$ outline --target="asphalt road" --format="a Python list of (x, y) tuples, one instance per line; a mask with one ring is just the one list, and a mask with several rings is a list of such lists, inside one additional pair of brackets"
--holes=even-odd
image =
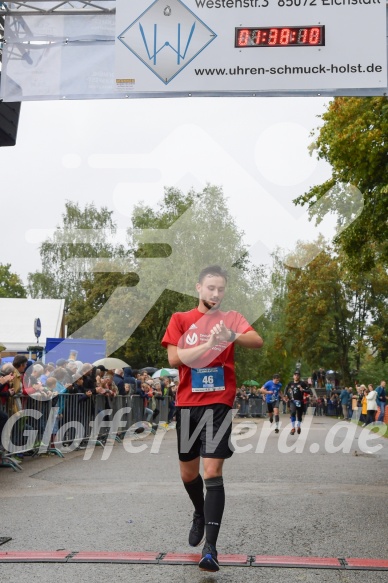
[[(298, 556), (388, 558), (387, 500), (388, 441), (354, 425), (323, 417), (306, 417), (300, 437), (289, 436), (288, 418), (283, 415), (281, 431), (277, 436), (267, 421), (254, 420), (250, 430), (238, 423), (233, 423), (238, 446), (249, 450), (237, 453), (225, 463), (224, 477), (227, 501), (218, 547), (220, 553), (256, 555), (294, 555)], [(160, 447), (151, 435), (143, 440), (114, 445), (111, 449), (98, 447), (87, 461), (83, 450), (69, 453), (62, 459), (52, 456), (24, 460), (22, 474), (3, 467), (0, 471), (1, 494), (0, 536), (10, 536), (13, 540), (0, 547), (0, 551), (22, 550), (121, 551), (192, 552), (187, 542), (192, 510), (179, 478), (175, 431), (159, 432)], [(256, 581), (265, 578), (267, 583), (291, 581), (341, 583), (378, 582), (387, 580), (387, 572), (381, 572), (245, 567), (223, 567), (217, 575), (204, 574), (195, 566), (83, 564), (4, 564), (0, 565), (0, 580), (13, 583), (65, 581), (80, 582), (132, 581), (151, 582), (165, 581), (198, 583)], [(134, 453), (139, 446), (145, 451)]]

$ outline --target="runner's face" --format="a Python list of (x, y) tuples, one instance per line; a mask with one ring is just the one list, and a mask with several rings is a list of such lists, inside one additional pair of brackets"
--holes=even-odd
[(199, 295), (200, 302), (208, 309), (218, 309), (220, 306), (224, 296), (225, 292), (225, 280), (223, 277), (216, 275), (206, 275), (201, 283), (197, 283), (196, 288)]

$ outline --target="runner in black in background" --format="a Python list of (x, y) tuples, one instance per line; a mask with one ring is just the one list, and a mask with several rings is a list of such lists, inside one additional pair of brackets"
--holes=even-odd
[(291, 435), (295, 435), (295, 422), (297, 419), (297, 433), (301, 434), (301, 424), (304, 411), (303, 397), (304, 393), (312, 394), (306, 382), (300, 380), (300, 370), (295, 370), (293, 377), (293, 381), (288, 384), (285, 389), (285, 395), (290, 404), (291, 423), (292, 423)]

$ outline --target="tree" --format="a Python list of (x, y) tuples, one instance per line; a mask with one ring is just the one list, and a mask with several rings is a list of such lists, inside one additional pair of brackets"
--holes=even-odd
[(364, 196), (364, 208), (362, 213), (338, 238), (338, 242), (349, 258), (349, 266), (355, 271), (367, 271), (381, 261), (387, 266), (388, 256), (387, 226), (388, 212), (388, 98), (384, 97), (336, 97), (329, 105), (327, 110), (322, 116), (324, 123), (312, 148), (317, 153), (319, 158), (324, 159), (332, 165), (332, 176), (330, 180), (321, 185), (314, 187), (307, 193), (296, 199), (295, 203), (313, 205), (335, 186), (332, 199), (332, 207), (340, 211), (349, 202), (347, 193), (342, 185), (352, 185), (358, 188)]
[[(148, 298), (158, 297), (157, 302), (149, 303), (152, 307), (134, 334), (128, 346), (128, 358), (132, 360), (134, 347), (144, 345), (143, 354), (147, 351), (151, 358), (157, 358), (152, 364), (166, 364), (166, 354), (160, 347), (160, 340), (173, 312), (188, 310), (197, 305), (195, 294), (196, 277), (205, 265), (219, 264), (228, 269), (230, 276), (228, 283), (228, 291), (222, 308), (239, 310), (253, 323), (264, 311), (262, 298), (258, 297), (260, 279), (248, 261), (247, 250), (243, 243), (243, 235), (238, 229), (228, 209), (222, 190), (215, 186), (208, 185), (201, 193), (191, 191), (185, 195), (179, 190), (172, 188), (166, 189), (163, 200), (156, 210), (142, 205), (135, 207), (132, 221), (133, 225), (130, 233), (147, 285), (142, 299), (148, 302)], [(164, 260), (155, 260), (156, 246), (147, 242), (158, 241), (160, 253)], [(137, 233), (139, 229), (155, 229), (155, 232)]]
[(11, 272), (11, 264), (0, 264), (0, 297), (5, 298), (27, 298), (26, 290), (20, 277), (16, 274)]
[[(311, 363), (313, 367), (322, 366), (339, 370), (345, 383), (352, 382), (352, 370), (358, 371), (365, 356), (374, 346), (377, 352), (384, 344), (383, 339), (375, 334), (375, 328), (382, 313), (380, 304), (384, 302), (381, 295), (382, 289), (381, 272), (374, 270), (366, 274), (362, 272), (355, 273), (349, 268), (344, 251), (337, 253), (327, 245), (324, 251), (304, 269), (291, 269), (288, 278), (288, 301), (286, 309), (286, 326), (285, 335), (289, 339), (294, 350), (299, 350), (301, 357)], [(309, 244), (298, 243), (295, 254), (309, 253)], [(386, 275), (384, 281), (388, 284)]]
[(375, 387), (379, 384), (381, 380), (388, 380), (388, 362), (383, 363), (381, 360), (369, 353), (366, 354), (361, 363), (361, 366), (357, 376), (359, 382), (367, 386), (371, 382)]
[(367, 332), (372, 355), (375, 361), (388, 362), (388, 304), (387, 300), (388, 278), (388, 273), (386, 268), (379, 263), (364, 277), (370, 290), (370, 294), (367, 306), (369, 317)]
[[(221, 188), (209, 185), (200, 193), (192, 191), (185, 194), (175, 188), (167, 188), (161, 203), (155, 209), (142, 204), (135, 206), (132, 218), (132, 225), (128, 232), (129, 262), (133, 268), (131, 277), (126, 281), (122, 274), (101, 273), (92, 275), (91, 280), (83, 283), (83, 294), (71, 303), (68, 321), (74, 336), (107, 338), (107, 352), (121, 357), (133, 366), (165, 366), (167, 361), (166, 351), (161, 347), (160, 342), (172, 313), (190, 309), (197, 305), (195, 294), (196, 276), (205, 265), (218, 263), (229, 269), (230, 277), (225, 309), (238, 309), (253, 322), (264, 312), (263, 301), (258, 292), (262, 290), (257, 272), (249, 266), (246, 249), (242, 241), (243, 235), (237, 228), (229, 212)], [(244, 369), (247, 375), (252, 371)]]
[(269, 273), (269, 284), (272, 290), (271, 297), (271, 301), (265, 313), (258, 322), (260, 333), (265, 339), (264, 345), (258, 356), (259, 373), (262, 380), (267, 380), (272, 378), (273, 374), (279, 373), (283, 380), (287, 379), (291, 374), (296, 362), (300, 356), (299, 350), (292, 346), (290, 341), (284, 333), (286, 326), (286, 309), (288, 301), (288, 288), (287, 284), (288, 272), (284, 262), (285, 258), (282, 250), (278, 248), (272, 254), (273, 263)]
[(53, 236), (42, 243), (40, 250), (42, 268), (40, 272), (30, 273), (28, 277), (28, 292), (34, 298), (64, 298), (67, 305), (84, 294), (83, 284), (85, 280), (91, 280), (94, 267), (93, 260), (104, 258), (125, 257), (123, 246), (113, 244), (112, 238), (116, 231), (116, 226), (112, 218), (113, 212), (104, 207), (97, 209), (94, 204), (86, 204), (83, 209), (76, 203), (67, 201), (65, 205), (65, 211), (62, 217), (62, 226), (57, 228)]
[[(131, 287), (137, 285), (138, 281), (138, 277), (133, 273), (112, 273), (100, 272), (91, 274), (91, 276), (81, 282), (83, 293), (73, 299), (68, 308), (67, 318), (68, 332), (70, 336), (96, 316), (106, 303), (114, 291), (119, 287)], [(104, 336), (104, 326), (102, 326), (100, 332), (100, 338)]]

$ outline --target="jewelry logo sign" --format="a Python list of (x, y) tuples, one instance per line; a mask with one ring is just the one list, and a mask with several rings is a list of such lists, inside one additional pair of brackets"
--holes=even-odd
[[(216, 34), (180, 0), (157, 0), (118, 35), (119, 41), (160, 79), (166, 86), (216, 38)], [(136, 79), (118, 79), (116, 83), (126, 85), (136, 84)]]
[(196, 94), (209, 95), (241, 94), (255, 95), (259, 92), (324, 91), (351, 89), (362, 95), (385, 94), (387, 86), (386, 0), (233, 0), (127, 0), (116, 0), (115, 59), (116, 91), (154, 97), (161, 93), (187, 96)]

